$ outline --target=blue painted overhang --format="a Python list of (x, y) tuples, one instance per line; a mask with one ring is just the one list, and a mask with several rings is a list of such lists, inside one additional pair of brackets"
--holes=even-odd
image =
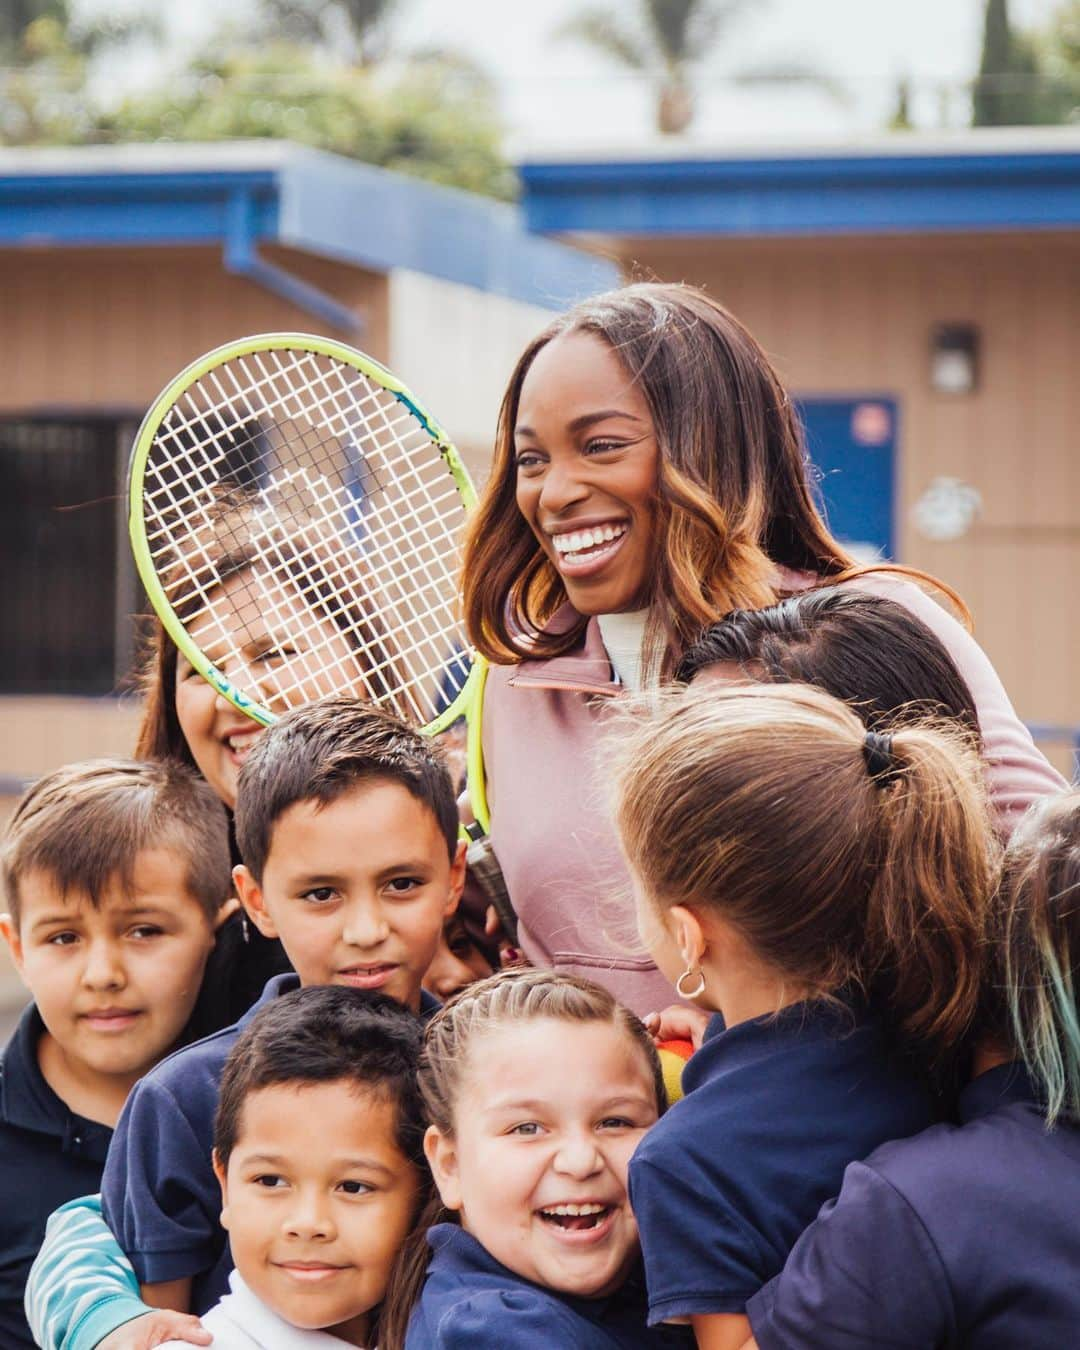
[(617, 268), (604, 260), (529, 233), (518, 208), (314, 150), (275, 141), (204, 145), (97, 147), (52, 151), (0, 150), (0, 247), (185, 246), (236, 243), (238, 220), (243, 222), (247, 245), (278, 244), (375, 271), (411, 270), (554, 310), (588, 293), (618, 283)]
[(823, 151), (707, 158), (527, 162), (519, 166), (528, 228), (543, 233), (598, 233), (611, 236), (774, 236), (906, 233), (1076, 228), (1080, 223), (1080, 139), (1072, 129), (1062, 135), (1032, 134), (1032, 148), (992, 149), (972, 134), (948, 148), (916, 148), (917, 144), (897, 137), (874, 153)]

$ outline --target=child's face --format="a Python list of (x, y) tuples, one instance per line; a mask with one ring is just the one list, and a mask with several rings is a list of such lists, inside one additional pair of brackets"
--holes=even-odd
[(310, 1329), (325, 1328), (354, 1345), (365, 1345), (369, 1311), (382, 1300), (392, 1264), (410, 1229), (418, 1198), (418, 1171), (400, 1151), (395, 1137), (396, 1109), (392, 1102), (347, 1082), (275, 1085), (251, 1093), (243, 1104), (238, 1139), (225, 1173), (214, 1159), (223, 1197), (222, 1225), (228, 1230), (233, 1260), (243, 1279), (260, 1299), (293, 1326)]
[(20, 915), (17, 931), (6, 916), (2, 928), (22, 978), (32, 992), (44, 1023), (71, 1073), (134, 1081), (173, 1047), (191, 1013), (214, 939), (214, 926), (183, 882), (188, 865), (182, 855), (166, 847), (141, 851), (135, 859), (129, 891), (114, 877), (94, 907), (86, 894), (62, 894), (50, 873), (38, 870), (27, 873), (19, 882)]
[(613, 1024), (542, 1020), (494, 1028), (471, 1048), (454, 1114), (455, 1135), (449, 1139), (431, 1127), (424, 1144), (444, 1203), (461, 1213), (461, 1224), (500, 1262), (523, 1277), (559, 1292), (586, 1297), (602, 1297), (621, 1286), (638, 1256), (638, 1236), (627, 1193), (627, 1167), (632, 1152), (658, 1115), (653, 1077), (642, 1049)]
[(417, 1012), (422, 981), (440, 941), (444, 920), (456, 907), (464, 882), (464, 847), (450, 861), (446, 840), (432, 811), (397, 782), (375, 781), (354, 788), (324, 806), (312, 801), (295, 802), (276, 820), (260, 886), (245, 867), (235, 868), (234, 877), (245, 908), (264, 935), (280, 938), (303, 986), (341, 985), (382, 991)]
[[(209, 604), (192, 625), (191, 634), (202, 651), (238, 686), (278, 711), (337, 691), (341, 672), (356, 669), (358, 685), (363, 682), (355, 651), (332, 621), (313, 612), (293, 586), (279, 580), (258, 582), (250, 568), (230, 578), (211, 593)], [(175, 695), (177, 720), (198, 769), (228, 807), (235, 807), (239, 769), (263, 727), (239, 711), (178, 654)], [(274, 635), (275, 614), (277, 626), (285, 625), (291, 635), (288, 645), (280, 643)], [(337, 680), (323, 673), (327, 666), (337, 672)]]
[(477, 980), (492, 974), (492, 968), (481, 950), (474, 944), (460, 916), (454, 913), (445, 924), (435, 956), (424, 978), (424, 987), (445, 1001), (455, 993)]

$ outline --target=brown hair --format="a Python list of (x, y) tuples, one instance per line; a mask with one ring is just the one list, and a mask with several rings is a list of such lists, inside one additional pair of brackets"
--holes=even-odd
[(715, 662), (739, 664), (748, 679), (761, 683), (803, 683), (815, 685), (852, 706), (867, 725), (876, 729), (898, 721), (922, 720), (929, 716), (952, 719), (969, 731), (977, 745), (980, 738), (977, 710), (968, 685), (937, 635), (904, 606), (849, 586), (827, 586), (801, 592), (765, 609), (735, 611), (705, 631), (683, 656), (675, 678), (686, 682)]
[(87, 896), (96, 907), (102, 891), (116, 878), (129, 889), (138, 853), (149, 848), (170, 848), (185, 860), (185, 887), (212, 921), (231, 892), (230, 859), (226, 813), (215, 793), (196, 773), (171, 760), (150, 763), (111, 758), (67, 765), (42, 778), (22, 797), (10, 822), (3, 850), (3, 877), (8, 907), (16, 925), (19, 921), (19, 882), (30, 870), (46, 871), (63, 895), (73, 892)]
[(257, 738), (240, 771), (235, 821), (237, 843), (244, 863), (260, 883), (277, 821), (290, 806), (304, 800), (325, 805), (353, 788), (384, 781), (398, 783), (431, 811), (446, 842), (451, 861), (456, 854), (459, 822), (454, 786), (440, 746), (388, 712), (356, 699), (331, 696), (289, 711)]
[(179, 724), (176, 709), (176, 687), (178, 650), (158, 618), (147, 619), (151, 629), (145, 643), (145, 653), (140, 680), (143, 696), (143, 710), (137, 734), (134, 754), (140, 759), (152, 760), (174, 759), (195, 770), (195, 762)]
[[(575, 1023), (601, 1022), (612, 1025), (640, 1047), (653, 1081), (659, 1113), (667, 1107), (663, 1076), (655, 1046), (640, 1020), (602, 987), (574, 976), (533, 969), (502, 971), (468, 986), (449, 1001), (427, 1025), (419, 1064), (418, 1079), (427, 1121), (446, 1136), (453, 1136), (455, 1112), (463, 1081), (473, 1063), (469, 1050), (474, 1041), (503, 1026), (546, 1018)], [(439, 1222), (456, 1222), (456, 1216), (442, 1206), (437, 1193), (407, 1244), (387, 1298), (388, 1313), (380, 1337), (380, 1350), (402, 1350), (409, 1317), (420, 1294), (429, 1257), (425, 1236), (427, 1229)]]
[(974, 1016), (978, 998), (983, 925), (994, 882), (997, 851), (979, 761), (968, 736), (951, 724), (900, 726), (876, 743), (888, 766), (873, 761), (867, 728), (847, 706), (818, 690), (799, 685), (674, 690), (626, 736), (616, 751), (616, 817), (630, 867), (658, 906), (687, 905), (721, 913), (761, 961), (811, 996), (827, 996), (848, 986), (870, 997), (896, 1039), (928, 1069), (948, 1068)]
[(759, 608), (777, 600), (775, 565), (829, 579), (864, 571), (829, 531), (811, 489), (810, 467), (797, 414), (777, 374), (759, 344), (734, 316), (700, 290), (679, 284), (640, 283), (588, 299), (560, 317), (529, 344), (512, 373), (499, 415), (491, 476), (468, 528), (463, 561), (463, 609), (470, 637), (479, 652), (493, 662), (513, 664), (528, 656), (552, 657), (570, 649), (581, 639), (585, 618), (556, 633), (544, 628), (567, 596), (561, 580), (516, 505), (514, 434), (522, 385), (539, 350), (571, 330), (594, 334), (614, 350), (648, 403), (660, 451), (656, 509), (657, 554), (653, 568), (647, 658), (668, 675), (681, 652), (705, 626), (735, 608)]
[(999, 890), (991, 914), (991, 947), (979, 1030), (1022, 1056), (1046, 1108), (1048, 1125), (1061, 1116), (1073, 1122), (1080, 1121), (1080, 1007), (1078, 1003), (1080, 972), (1080, 791), (1073, 790), (1035, 803), (1013, 834), (1005, 854)]
[(424, 1120), (415, 1072), (423, 1035), (420, 1021), (400, 1003), (384, 995), (334, 986), (321, 986), (295, 990), (272, 1000), (256, 1013), (230, 1051), (224, 1067), (214, 1125), (214, 1150), (224, 1170), (240, 1136), (243, 1103), (250, 1094), (274, 1085), (346, 1081), (357, 1088), (379, 1094), (395, 1104), (396, 1144), (401, 1154), (412, 1162), (422, 1177), (428, 1172), (423, 1150)]

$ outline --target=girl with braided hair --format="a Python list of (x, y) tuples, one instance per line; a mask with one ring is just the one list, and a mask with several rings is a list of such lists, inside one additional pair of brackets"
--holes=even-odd
[[(473, 1350), (549, 1350), (553, 1345), (598, 1350), (687, 1344), (685, 1331), (647, 1331), (636, 1226), (626, 1195), (626, 1170), (631, 1153), (665, 1106), (656, 1052), (641, 1022), (599, 986), (565, 975), (523, 970), (505, 972), (470, 986), (442, 1009), (428, 1025), (418, 1074), (429, 1123), (424, 1146), (439, 1193), (428, 1228), (403, 1261), (400, 1281), (388, 1291), (389, 1314), (379, 1342), (383, 1350), (443, 1350), (466, 1345)], [(573, 1072), (568, 1072), (567, 1047), (573, 1038)]]

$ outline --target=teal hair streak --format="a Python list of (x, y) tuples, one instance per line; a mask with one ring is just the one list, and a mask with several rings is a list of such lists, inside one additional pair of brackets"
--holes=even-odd
[(1041, 968), (1042, 979), (1018, 980), (1014, 960), (1008, 960), (1008, 996), (1010, 1016), (1017, 1044), (1025, 1063), (1045, 1093), (1047, 1126), (1051, 1127), (1061, 1113), (1073, 1119), (1080, 1119), (1080, 1017), (1077, 1010), (1076, 993), (1071, 966), (1063, 967), (1051, 933), (1044, 928), (1038, 937), (1038, 964)]

